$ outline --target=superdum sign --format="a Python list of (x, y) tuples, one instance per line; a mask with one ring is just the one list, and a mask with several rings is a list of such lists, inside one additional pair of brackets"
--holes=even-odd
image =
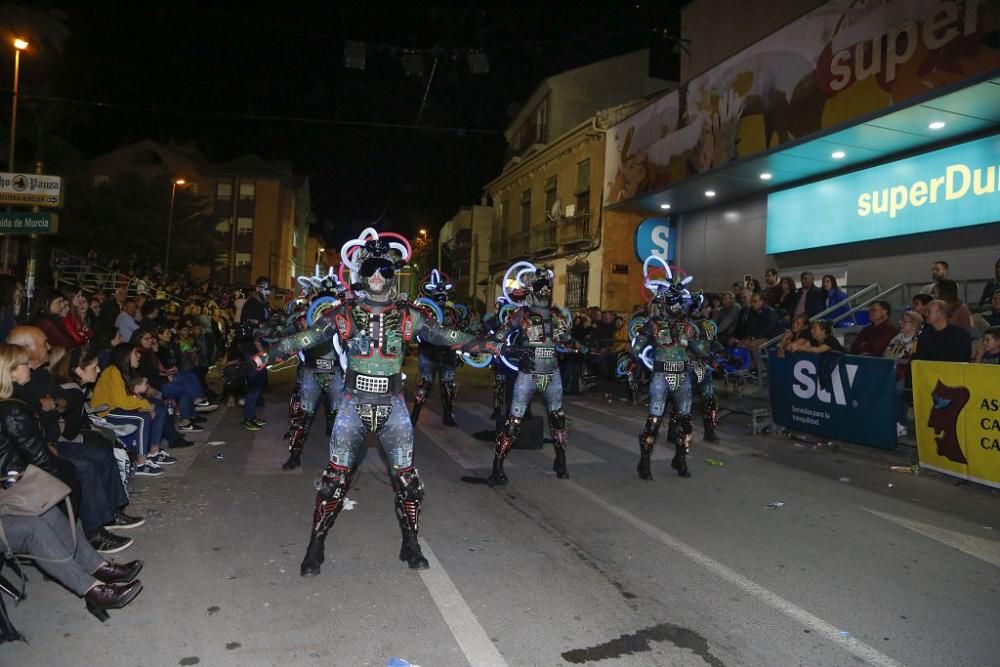
[(640, 223), (636, 230), (634, 246), (636, 256), (639, 261), (643, 261), (650, 256), (657, 256), (671, 263), (675, 261), (676, 249), (676, 231), (671, 224), (669, 219), (661, 218), (647, 218)]

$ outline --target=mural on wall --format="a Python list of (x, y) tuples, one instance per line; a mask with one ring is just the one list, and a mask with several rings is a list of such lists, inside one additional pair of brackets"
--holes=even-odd
[(606, 147), (605, 202), (618, 202), (795, 139), (890, 106), (966, 78), (1000, 68), (1000, 4), (992, 0), (833, 0), (659, 99), (609, 130)]

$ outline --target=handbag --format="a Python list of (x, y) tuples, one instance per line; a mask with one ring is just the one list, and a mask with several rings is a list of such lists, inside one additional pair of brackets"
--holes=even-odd
[(73, 551), (69, 557), (61, 559), (48, 559), (18, 554), (18, 556), (46, 562), (64, 562), (71, 559), (76, 550), (77, 539), (74, 516), (70, 499), (71, 489), (56, 477), (36, 466), (29, 464), (16, 483), (8, 488), (0, 489), (0, 542), (3, 546), (5, 555), (9, 557), (15, 556), (3, 529), (2, 516), (27, 517), (39, 517), (60, 503), (65, 501), (73, 542)]

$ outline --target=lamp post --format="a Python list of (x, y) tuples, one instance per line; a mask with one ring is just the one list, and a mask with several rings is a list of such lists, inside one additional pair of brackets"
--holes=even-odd
[(13, 45), (15, 49), (15, 56), (13, 86), (12, 105), (9, 148), (8, 165), (8, 171), (13, 172), (14, 168), (15, 151), (16, 121), (18, 103), (19, 87), (19, 69), (20, 53), (29, 47), (28, 42), (16, 37), (13, 41)]
[[(10, 130), (8, 165), (8, 172), (14, 172), (16, 125), (16, 116), (18, 103), (19, 85), (19, 64), (21, 51), (27, 49), (29, 45), (27, 41), (16, 37), (12, 42), (15, 52), (12, 104), (12, 112)], [(10, 249), (10, 237), (5, 235), (2, 244), (2, 262), (4, 270), (8, 268)]]
[(177, 186), (182, 186), (186, 184), (186, 180), (182, 178), (172, 179), (172, 183), (170, 203), (168, 218), (168, 229), (165, 254), (164, 267), (163, 274), (166, 279), (168, 276), (170, 251), (172, 235), (172, 227), (175, 198)]

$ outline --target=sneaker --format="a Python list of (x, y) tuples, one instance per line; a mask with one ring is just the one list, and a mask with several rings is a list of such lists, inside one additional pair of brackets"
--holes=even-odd
[(255, 416), (250, 420), (256, 423), (261, 427), (262, 427), (267, 424), (267, 421), (256, 416)]
[(219, 408), (218, 404), (211, 403), (207, 403), (200, 405), (196, 403), (195, 408), (196, 412), (201, 413), (207, 413), (215, 411)]
[(251, 431), (258, 431), (262, 428), (258, 423), (252, 420), (243, 420), (240, 425), (246, 430)]
[(97, 534), (89, 540), (95, 551), (102, 554), (111, 554), (123, 551), (131, 546), (135, 542), (132, 538), (114, 535), (103, 528), (101, 528)]
[(897, 437), (906, 437), (908, 434), (908, 430), (906, 426), (902, 424), (897, 423)]
[(245, 404), (245, 400), (244, 398), (240, 398), (238, 401), (238, 405), (240, 406), (244, 406)]
[(159, 450), (155, 455), (148, 456), (148, 460), (152, 461), (158, 466), (175, 464), (178, 460), (163, 450)]
[(122, 510), (118, 510), (113, 521), (105, 525), (106, 528), (109, 528), (121, 530), (136, 528), (143, 525), (146, 520), (142, 517), (136, 517), (125, 514)]
[(176, 426), (177, 430), (181, 432), (190, 432), (195, 433), (202, 432), (204, 429), (197, 425), (189, 421), (188, 423), (184, 424), (180, 424)]
[(144, 464), (135, 466), (134, 476), (157, 476), (162, 475), (164, 471), (158, 465), (147, 460)]

